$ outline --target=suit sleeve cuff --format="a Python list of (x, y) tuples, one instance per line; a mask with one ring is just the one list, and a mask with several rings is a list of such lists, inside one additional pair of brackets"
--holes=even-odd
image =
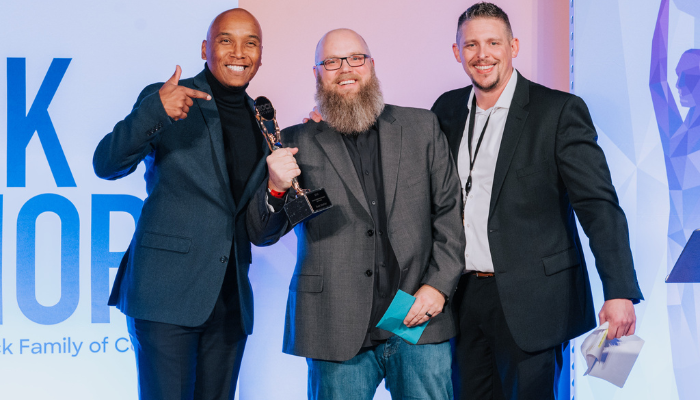
[(278, 198), (270, 195), (270, 193), (265, 193), (266, 199), (266, 203), (268, 208), (270, 212), (275, 213), (279, 212), (283, 207), (285, 203), (286, 198), (286, 194), (283, 198)]

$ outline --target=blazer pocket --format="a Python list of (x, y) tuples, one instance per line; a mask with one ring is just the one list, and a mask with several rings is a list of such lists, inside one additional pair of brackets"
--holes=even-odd
[(543, 266), (544, 264), (545, 275), (549, 276), (570, 268), (577, 267), (580, 265), (580, 260), (578, 254), (578, 252), (575, 247), (571, 247), (571, 248), (555, 254), (542, 258)]
[(169, 251), (181, 253), (188, 253), (191, 245), (191, 238), (183, 237), (145, 232), (141, 240), (140, 245), (143, 247), (151, 248)]
[(323, 286), (323, 277), (319, 275), (293, 275), (289, 288), (290, 291), (299, 292), (308, 292), (317, 293), (322, 292)]

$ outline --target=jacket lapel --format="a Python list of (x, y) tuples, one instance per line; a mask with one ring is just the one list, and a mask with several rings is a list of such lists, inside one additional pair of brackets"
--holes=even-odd
[[(331, 164), (334, 168), (347, 188), (369, 215), (370, 211), (360, 182), (344, 142), (340, 134), (331, 129), (325, 122), (321, 122), (317, 128), (320, 132), (316, 134), (315, 138), (325, 152)], [(318, 189), (316, 188), (305, 188), (308, 189)]]
[[(270, 150), (265, 139), (262, 141), (263, 151), (263, 156), (256, 165), (247, 182), (243, 193), (240, 199), (240, 203), (238, 206), (237, 213), (241, 211), (247, 203), (253, 194), (258, 188), (267, 174), (267, 168), (266, 157), (270, 154)], [(247, 95), (247, 100), (251, 110), (254, 110), (254, 100)], [(254, 134), (262, 134), (259, 130), (257, 124), (252, 128), (255, 130)]]
[(394, 124), (395, 118), (386, 109), (378, 119), (378, 127), (380, 142), (381, 165), (385, 198), (386, 217), (389, 218), (393, 207), (397, 184), (402, 142), (402, 128), (399, 124)]
[(495, 168), (489, 212), (489, 216), (493, 215), (494, 208), (500, 194), (501, 189), (510, 165), (529, 113), (526, 109), (529, 102), (529, 81), (518, 74), (518, 79), (512, 102), (511, 103), (506, 122)]
[(452, 133), (450, 140), (452, 157), (457, 165), (458, 154), (469, 113), (468, 102), (471, 91), (471, 86), (462, 92), (455, 105), (456, 110), (454, 118), (451, 122), (453, 126), (452, 129), (449, 129)]
[(231, 210), (236, 210), (236, 205), (230, 190), (230, 181), (226, 165), (226, 160), (224, 152), (223, 135), (220, 119), (216, 105), (211, 89), (206, 79), (205, 72), (203, 71), (194, 77), (194, 86), (199, 90), (212, 95), (212, 100), (194, 99), (201, 112), (210, 135), (211, 142), (216, 164), (223, 179), (227, 199)]

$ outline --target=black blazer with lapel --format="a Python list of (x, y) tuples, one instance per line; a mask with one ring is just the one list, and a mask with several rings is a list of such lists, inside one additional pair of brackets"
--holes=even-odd
[[(536, 84), (518, 75), (518, 80), (506, 122), (495, 170), (488, 220), (488, 236), (499, 295), (508, 325), (517, 344), (525, 351), (537, 351), (562, 343), (595, 327), (596, 322), (589, 279), (575, 220), (574, 211), (589, 239), (606, 300), (616, 298), (643, 299), (634, 270), (625, 215), (619, 206), (603, 151), (597, 144), (597, 135), (587, 107), (579, 97)], [(458, 160), (458, 152), (468, 114), (467, 102), (471, 90), (471, 86), (445, 93), (436, 101), (432, 109), (437, 115), (442, 129), (446, 134), (454, 160)]]
[[(230, 188), (223, 143), (223, 134), (215, 100), (195, 99), (186, 119), (174, 121), (167, 116), (158, 93), (162, 83), (157, 83), (144, 88), (131, 113), (101, 140), (94, 154), (93, 165), (97, 176), (106, 179), (118, 179), (133, 173), (140, 162), (144, 161), (147, 196), (131, 243), (120, 265), (109, 301), (130, 317), (185, 326), (201, 325), (212, 312), (228, 266), (236, 268), (243, 329), (248, 335), (253, 331), (253, 297), (248, 275), (251, 252), (245, 221), (246, 208), (252, 195), (266, 177), (267, 169), (264, 157), (259, 161), (250, 177), (239, 204), (235, 203)], [(181, 80), (178, 84), (212, 94), (203, 71), (193, 78)], [(235, 260), (228, 260), (233, 244)], [(270, 153), (265, 145), (265, 154)]]

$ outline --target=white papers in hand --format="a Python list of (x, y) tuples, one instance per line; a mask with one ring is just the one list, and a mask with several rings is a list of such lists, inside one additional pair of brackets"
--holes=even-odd
[(644, 343), (644, 340), (635, 335), (625, 336), (619, 339), (607, 340), (606, 338), (608, 331), (608, 322), (605, 322), (586, 337), (581, 347), (581, 351), (586, 361), (588, 369), (584, 375), (589, 375), (603, 379), (621, 388), (622, 388), (639, 354)]

